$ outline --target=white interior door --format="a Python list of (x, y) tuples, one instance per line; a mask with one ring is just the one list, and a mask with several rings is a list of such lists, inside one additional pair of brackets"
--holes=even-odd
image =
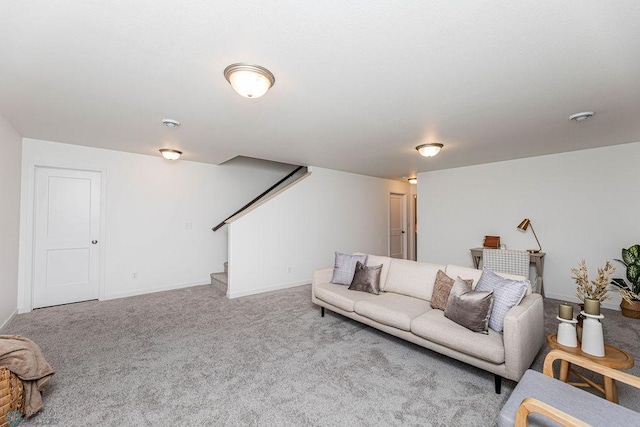
[(405, 195), (391, 193), (389, 201), (389, 255), (393, 258), (397, 258), (406, 259), (406, 226), (405, 203)]
[(35, 214), (33, 308), (97, 299), (99, 294), (100, 209), (101, 173), (97, 172), (39, 167), (36, 169), (35, 186)]

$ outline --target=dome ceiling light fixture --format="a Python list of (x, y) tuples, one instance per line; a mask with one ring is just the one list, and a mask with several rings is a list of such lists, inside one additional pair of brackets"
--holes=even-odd
[(165, 159), (170, 160), (177, 160), (182, 154), (182, 152), (177, 150), (172, 149), (168, 149), (164, 148), (166, 149), (160, 149), (159, 151)]
[(275, 76), (268, 70), (261, 66), (242, 63), (232, 64), (225, 68), (224, 73), (225, 78), (231, 85), (235, 92), (244, 97), (249, 98), (258, 98), (264, 95), (275, 83)]
[(425, 157), (432, 157), (438, 154), (443, 147), (443, 144), (437, 143), (431, 143), (427, 144), (423, 144), (416, 147), (416, 149), (420, 154), (421, 155)]
[(408, 178), (407, 181), (411, 184), (417, 184), (417, 177), (412, 177), (414, 178)]
[(162, 124), (167, 127), (172, 128), (177, 128), (180, 126), (180, 122), (177, 121), (172, 119), (162, 119)]
[(579, 122), (584, 121), (589, 119), (595, 115), (595, 112), (591, 111), (585, 111), (587, 112), (582, 112), (574, 114), (569, 117), (569, 120), (576, 122)]

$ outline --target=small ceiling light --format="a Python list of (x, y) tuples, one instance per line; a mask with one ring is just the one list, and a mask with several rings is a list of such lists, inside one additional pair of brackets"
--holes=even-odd
[(258, 65), (253, 65), (241, 63), (236, 63), (225, 68), (224, 75), (227, 80), (231, 85), (235, 92), (244, 97), (249, 98), (257, 98), (262, 96), (275, 84), (275, 78), (273, 74), (265, 68)]
[(182, 152), (177, 150), (171, 149), (160, 149), (159, 151), (165, 159), (172, 160), (176, 160), (181, 156)]
[(417, 184), (417, 177), (413, 177), (415, 178), (409, 178), (408, 181), (410, 184)]
[(416, 149), (422, 156), (427, 157), (432, 157), (438, 154), (443, 147), (443, 144), (437, 143), (430, 143), (428, 144), (423, 144), (416, 147)]
[(595, 112), (591, 111), (586, 111), (588, 112), (583, 112), (577, 113), (569, 117), (570, 120), (573, 121), (577, 122), (584, 121), (589, 119), (595, 115)]
[(180, 126), (180, 122), (177, 121), (172, 119), (163, 119), (162, 122), (163, 125), (170, 128), (176, 128)]

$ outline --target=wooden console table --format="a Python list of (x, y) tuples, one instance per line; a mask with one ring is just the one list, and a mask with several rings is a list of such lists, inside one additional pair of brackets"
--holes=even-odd
[[(540, 294), (544, 297), (543, 277), (544, 263), (545, 252), (539, 252), (537, 253), (530, 253), (530, 264), (535, 265), (536, 269), (537, 281), (539, 285)], [(482, 258), (484, 248), (480, 247), (481, 248), (474, 248), (470, 249), (473, 260), (474, 266), (477, 270), (479, 268), (480, 262)]]

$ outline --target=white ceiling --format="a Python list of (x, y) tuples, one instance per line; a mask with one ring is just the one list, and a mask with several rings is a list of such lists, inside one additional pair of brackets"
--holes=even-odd
[[(263, 2), (244, 0), (168, 1), (164, 0), (110, 1), (85, 0), (65, 1), (0, 0), (0, 113), (25, 137), (155, 155), (162, 146), (184, 150), (184, 159), (217, 164), (239, 155), (398, 179), (419, 172), (617, 144), (640, 141), (640, 2), (635, 0), (495, 1), (462, 0), (458, 1), (286, 0)], [(277, 83), (262, 99), (245, 99), (234, 93), (222, 75), (225, 66), (237, 62), (257, 63), (271, 70)], [(414, 146), (436, 141), (446, 145), (438, 156), (429, 160), (418, 155)], [(597, 111), (595, 118), (581, 123), (569, 122), (568, 115), (585, 110)], [(178, 129), (168, 129), (159, 124), (162, 118), (173, 118), (184, 124)]]

